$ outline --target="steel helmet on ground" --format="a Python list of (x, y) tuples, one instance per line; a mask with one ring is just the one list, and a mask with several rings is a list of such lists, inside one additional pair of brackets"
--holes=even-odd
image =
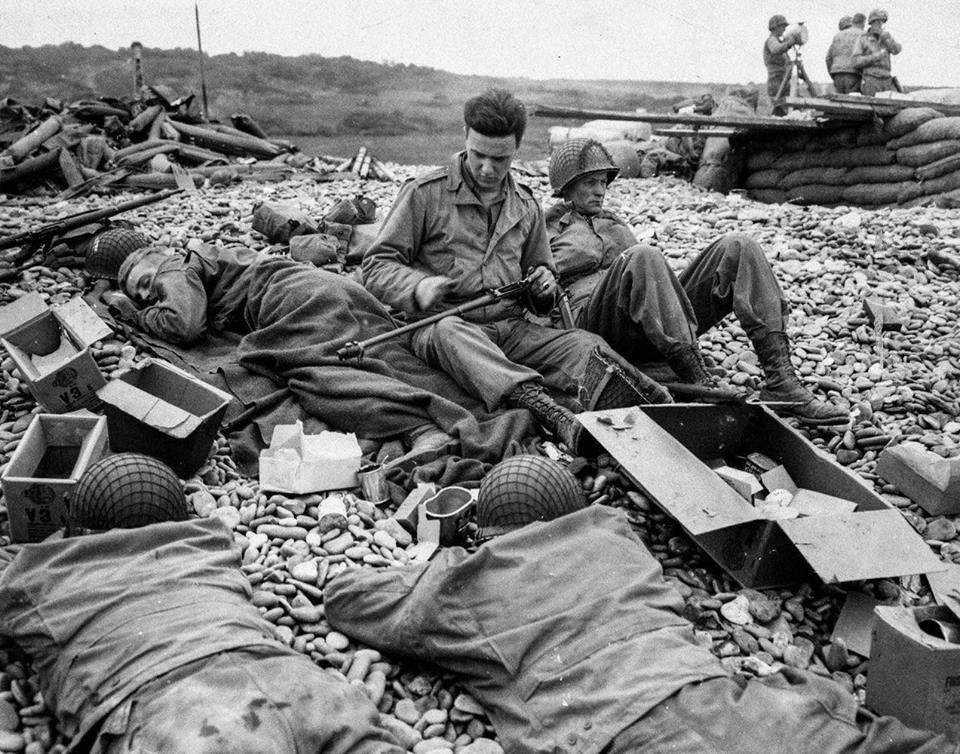
[(783, 26), (784, 27), (788, 25), (787, 19), (782, 14), (776, 14), (771, 16), (768, 23), (768, 29), (772, 31), (779, 27)]
[(887, 22), (888, 19), (888, 15), (886, 11), (882, 9), (874, 9), (870, 11), (867, 20), (868, 24), (876, 20)]
[(598, 172), (605, 172), (609, 183), (617, 176), (619, 169), (613, 158), (605, 147), (599, 142), (591, 138), (577, 137), (562, 143), (552, 152), (549, 163), (549, 178), (554, 196), (562, 196), (564, 190), (575, 180), (585, 175)]
[(187, 502), (179, 479), (169, 466), (150, 456), (129, 452), (109, 455), (93, 463), (79, 479), (70, 508), (70, 519), (84, 529), (105, 530), (115, 528), (134, 528), (160, 522), (186, 520), (188, 516)]
[(97, 278), (103, 278), (116, 281), (121, 264), (133, 252), (150, 244), (150, 240), (142, 233), (125, 228), (111, 228), (96, 235), (90, 244), (85, 257), (85, 268), (88, 274)]
[(509, 532), (535, 521), (548, 521), (586, 507), (588, 502), (577, 478), (567, 469), (549, 458), (532, 454), (512, 456), (494, 466), (481, 482), (477, 502), (478, 539), (482, 540)]

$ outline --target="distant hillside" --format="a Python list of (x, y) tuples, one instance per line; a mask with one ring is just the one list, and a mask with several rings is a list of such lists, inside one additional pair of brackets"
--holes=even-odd
[[(409, 64), (380, 64), (347, 57), (329, 58), (317, 55), (292, 57), (252, 52), (204, 57), (210, 118), (225, 118), (237, 111), (249, 113), (269, 134), (317, 139), (331, 153), (344, 153), (356, 142), (396, 146), (420, 140), (433, 143), (440, 154), (451, 152), (460, 136), (462, 104), (466, 98), (494, 84), (513, 90), (524, 102), (597, 109), (666, 111), (675, 101), (709, 92), (717, 96), (725, 89), (725, 85), (667, 82), (582, 81), (466, 76)], [(0, 97), (11, 97), (27, 104), (38, 104), (48, 97), (67, 101), (105, 96), (121, 98), (133, 96), (133, 68), (129, 49), (111, 50), (68, 43), (57, 46), (0, 48)], [(147, 84), (163, 84), (182, 94), (200, 93), (199, 56), (193, 49), (143, 49), (144, 76)], [(546, 123), (531, 124), (531, 143), (540, 148)], [(414, 155), (383, 156), (401, 162)]]

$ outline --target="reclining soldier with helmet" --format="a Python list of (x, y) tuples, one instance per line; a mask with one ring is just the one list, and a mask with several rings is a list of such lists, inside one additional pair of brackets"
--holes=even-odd
[(718, 238), (694, 258), (678, 278), (670, 268), (659, 249), (639, 243), (625, 221), (602, 206), (608, 187), (619, 171), (603, 144), (588, 138), (574, 138), (560, 145), (550, 157), (549, 178), (555, 195), (563, 200), (548, 209), (545, 218), (552, 251), (562, 285), (566, 286), (576, 326), (602, 336), (621, 355), (657, 379), (672, 376), (650, 363), (664, 361), (681, 381), (706, 386), (715, 384), (715, 377), (707, 370), (696, 338), (733, 312), (753, 345), (766, 378), (760, 400), (784, 403), (782, 410), (809, 424), (833, 424), (847, 422), (848, 413), (843, 407), (817, 398), (802, 384), (792, 366), (790, 343), (787, 334), (788, 304), (760, 245), (743, 233), (729, 233)]

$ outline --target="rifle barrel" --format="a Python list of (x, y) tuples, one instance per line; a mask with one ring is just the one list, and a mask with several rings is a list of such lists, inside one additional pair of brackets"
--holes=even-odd
[(169, 189), (154, 194), (150, 194), (115, 205), (94, 210), (90, 210), (69, 215), (35, 229), (0, 238), (0, 250), (22, 245), (26, 243), (60, 235), (68, 231), (99, 220), (108, 218), (125, 211), (161, 201), (181, 192), (183, 189)]

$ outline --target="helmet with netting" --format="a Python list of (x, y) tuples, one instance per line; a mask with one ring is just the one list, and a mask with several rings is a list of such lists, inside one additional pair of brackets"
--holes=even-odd
[(609, 152), (600, 142), (589, 138), (579, 137), (569, 139), (558, 146), (551, 155), (549, 162), (549, 180), (555, 196), (562, 196), (565, 189), (578, 178), (592, 173), (605, 172), (609, 183), (617, 176), (619, 169)]
[(768, 22), (768, 30), (773, 31), (779, 27), (786, 27), (788, 24), (787, 19), (782, 14), (776, 14), (771, 16)]
[(150, 244), (150, 240), (142, 233), (125, 228), (112, 228), (98, 234), (91, 243), (85, 258), (85, 266), (87, 273), (96, 278), (103, 278), (116, 281), (121, 264), (133, 252)]
[(188, 516), (187, 502), (179, 479), (169, 466), (150, 456), (128, 452), (105, 456), (90, 466), (81, 477), (75, 489), (71, 511), (71, 519), (82, 528), (100, 530), (119, 528), (134, 528), (160, 522), (185, 520)]
[(482, 540), (514, 530), (534, 521), (548, 521), (586, 507), (588, 503), (579, 481), (569, 470), (549, 458), (531, 454), (514, 456), (496, 464), (484, 478), (480, 487), (477, 502), (478, 539)]
[(874, 9), (870, 11), (867, 20), (868, 24), (877, 21), (888, 22), (888, 15), (886, 11), (882, 9)]

